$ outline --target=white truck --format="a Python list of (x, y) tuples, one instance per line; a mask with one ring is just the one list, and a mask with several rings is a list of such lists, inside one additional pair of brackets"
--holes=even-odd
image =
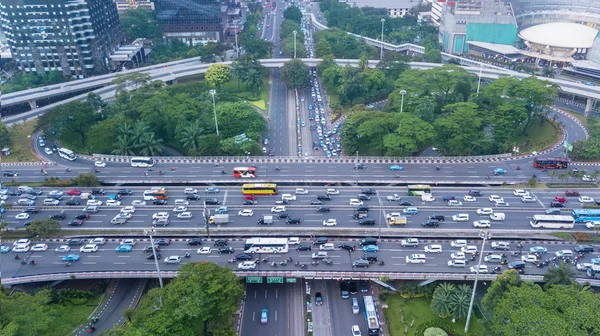
[(262, 219), (261, 217), (258, 221), (258, 225), (271, 225), (273, 222), (273, 216), (271, 215), (264, 215)]
[(217, 225), (222, 224), (227, 224), (229, 221), (229, 214), (214, 214), (216, 215), (212, 215), (209, 219), (209, 224), (213, 224)]
[(385, 198), (389, 201), (400, 201), (401, 199), (399, 195), (397, 194), (395, 194), (391, 196), (388, 196)]
[(387, 218), (388, 224), (389, 225), (406, 225), (407, 223), (407, 217), (403, 216), (393, 216), (395, 217), (391, 217)]

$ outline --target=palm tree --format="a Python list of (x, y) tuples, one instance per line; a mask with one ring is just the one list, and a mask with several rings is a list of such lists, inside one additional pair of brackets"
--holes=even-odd
[(137, 121), (136, 121), (132, 128), (130, 132), (132, 139), (135, 143), (141, 143), (142, 139), (147, 137), (151, 132), (151, 128), (150, 127), (145, 121), (139, 120)]
[(127, 156), (136, 154), (135, 153), (135, 144), (132, 139), (130, 135), (126, 134), (122, 134), (122, 135), (117, 136), (116, 148), (111, 152), (114, 154), (119, 155), (123, 155)]
[(575, 273), (569, 264), (565, 264), (564, 262), (560, 261), (557, 267), (550, 267), (544, 277), (545, 284), (544, 287), (547, 288), (551, 287), (553, 285), (570, 285), (574, 283)]
[(125, 122), (122, 124), (120, 124), (116, 127), (116, 131), (118, 135), (128, 135), (131, 133), (132, 129), (131, 125), (129, 123)]
[(240, 89), (240, 85), (242, 76), (245, 70), (242, 64), (237, 60), (236, 60), (231, 63), (230, 70), (230, 72), (232, 76), (236, 77), (238, 84), (238, 92)]
[(555, 73), (554, 69), (553, 69), (549, 67), (544, 67), (542, 71), (542, 76), (550, 78), (555, 78)]
[(451, 299), (450, 306), (452, 313), (453, 318), (458, 319), (462, 319), (467, 317), (470, 302), (471, 290), (472, 290), (470, 286), (463, 284), (456, 287), (452, 294)]
[(451, 306), (452, 294), (454, 290), (454, 285), (449, 283), (442, 283), (436, 288), (432, 298), (431, 305), (432, 311), (441, 317), (445, 317), (450, 316), (452, 311)]
[(125, 309), (125, 310), (123, 313), (123, 315), (128, 322), (129, 323), (131, 323), (135, 315), (135, 311), (134, 309), (129, 307), (130, 308)]
[(255, 96), (259, 96), (261, 88), (263, 82), (263, 78), (262, 73), (258, 70), (254, 68), (250, 68), (252, 69), (249, 69), (246, 75), (246, 80), (250, 86), (252, 91)]
[(192, 124), (190, 124), (180, 130), (177, 136), (183, 148), (188, 151), (197, 150), (200, 146), (203, 130), (198, 119)]
[(164, 139), (156, 139), (154, 131), (146, 134), (138, 141), (136, 148), (138, 148), (141, 155), (148, 156), (155, 156), (163, 152), (163, 148), (162, 144)]

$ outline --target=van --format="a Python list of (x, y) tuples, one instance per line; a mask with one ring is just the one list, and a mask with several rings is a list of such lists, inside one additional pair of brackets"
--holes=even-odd
[(426, 258), (424, 254), (411, 254), (413, 255), (406, 256), (405, 260), (407, 264), (412, 263), (419, 263), (423, 264), (426, 262)]
[(54, 206), (58, 205), (60, 201), (52, 198), (47, 198), (43, 201), (43, 205), (48, 206)]
[(513, 261), (508, 264), (508, 268), (511, 269), (513, 269), (520, 270), (525, 268), (525, 262), (521, 261)]
[(127, 222), (127, 218), (116, 216), (118, 217), (114, 217), (111, 221), (111, 224), (116, 225), (122, 225), (126, 223)]
[(463, 259), (454, 259), (449, 261), (448, 261), (447, 265), (450, 267), (454, 267), (465, 268), (467, 264), (467, 261)]
[(435, 197), (434, 197), (430, 194), (423, 194), (421, 197), (421, 201), (426, 202), (433, 202), (435, 201)]
[(105, 191), (101, 188), (94, 188), (94, 190), (93, 188), (91, 192), (92, 194), (93, 195), (104, 195), (105, 193)]
[(296, 200), (296, 196), (291, 194), (282, 194), (282, 198), (281, 199), (283, 200), (294, 201)]
[(425, 252), (430, 253), (441, 253), (442, 251), (442, 246), (438, 244), (430, 244), (432, 245), (427, 245), (424, 249)]
[(352, 308), (353, 314), (357, 315), (358, 314), (360, 313), (360, 307), (359, 309), (358, 299), (354, 297), (353, 299), (352, 297)]
[(190, 203), (186, 200), (182, 199), (176, 199), (174, 202), (175, 205), (187, 205)]
[(85, 212), (91, 213), (95, 213), (99, 211), (98, 206), (87, 206), (82, 210)]
[(403, 214), (418, 214), (418, 208), (414, 207), (411, 207), (403, 209)]
[(328, 243), (320, 245), (320, 250), (325, 251), (335, 250), (335, 246), (334, 243)]
[(553, 209), (547, 209), (546, 212), (547, 215), (561, 215), (561, 210), (556, 208), (551, 208)]
[(296, 188), (295, 190), (295, 194), (299, 195), (303, 195), (308, 194), (308, 190), (303, 188)]
[(291, 237), (289, 238), (288, 239), (288, 245), (296, 245), (300, 243), (300, 241), (299, 237)]
[(494, 221), (504, 221), (505, 219), (505, 214), (503, 213), (492, 213), (494, 214), (490, 214), (490, 219)]
[(20, 186), (16, 189), (22, 193), (26, 193), (33, 189), (34, 188), (32, 188), (28, 186)]
[(94, 238), (89, 240), (89, 243), (92, 244), (104, 245), (106, 242), (105, 238), (99, 237), (98, 238)]
[(377, 245), (377, 239), (372, 237), (366, 237), (368, 238), (363, 238), (360, 242), (360, 246), (375, 245)]
[(484, 261), (490, 263), (500, 263), (502, 260), (502, 256), (500, 255), (495, 254), (491, 254), (484, 257)]

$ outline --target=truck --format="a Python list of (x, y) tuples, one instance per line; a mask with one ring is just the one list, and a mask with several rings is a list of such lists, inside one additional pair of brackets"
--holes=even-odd
[(388, 225), (406, 225), (407, 223), (407, 217), (405, 216), (398, 216), (396, 217), (390, 217), (387, 219), (388, 223)]
[(271, 215), (264, 215), (262, 219), (261, 217), (258, 221), (258, 225), (271, 225), (273, 222), (273, 216)]
[(400, 201), (401, 199), (401, 197), (397, 194), (392, 195), (394, 196), (388, 196), (385, 198), (389, 201)]
[(91, 193), (81, 193), (80, 197), (82, 201), (83, 200), (95, 199), (95, 195), (94, 197)]
[(216, 214), (209, 217), (209, 224), (217, 224), (215, 225), (223, 224), (227, 224), (229, 220), (229, 215), (227, 214)]

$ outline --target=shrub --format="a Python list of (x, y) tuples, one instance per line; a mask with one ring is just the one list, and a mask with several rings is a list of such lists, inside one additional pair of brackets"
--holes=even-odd
[(581, 242), (588, 242), (593, 240), (588, 232), (573, 232), (571, 235), (576, 241)]
[(431, 327), (427, 329), (424, 332), (423, 336), (448, 336), (448, 334), (442, 329), (435, 327)]

